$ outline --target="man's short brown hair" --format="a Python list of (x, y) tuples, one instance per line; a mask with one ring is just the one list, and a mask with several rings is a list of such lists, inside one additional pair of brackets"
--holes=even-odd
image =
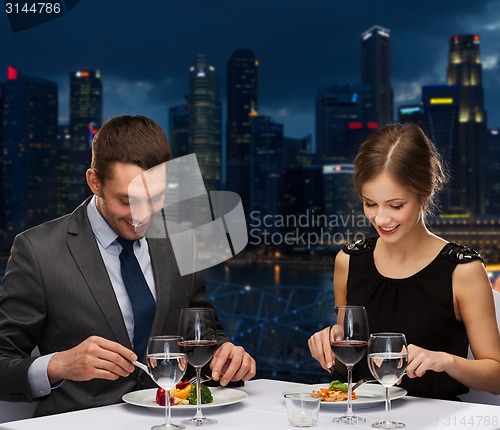
[(104, 123), (93, 139), (92, 146), (92, 159), (91, 166), (94, 170), (99, 180), (103, 183), (112, 177), (112, 167), (115, 162), (131, 163), (147, 170), (171, 159), (171, 151), (165, 134), (159, 125), (151, 119), (139, 115), (135, 116), (123, 115), (111, 119)]

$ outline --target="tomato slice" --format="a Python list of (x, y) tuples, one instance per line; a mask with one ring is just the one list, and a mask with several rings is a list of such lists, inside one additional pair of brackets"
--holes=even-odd
[(165, 390), (161, 387), (157, 389), (156, 398), (156, 403), (157, 403), (162, 406), (165, 406), (166, 404), (166, 399)]
[(182, 381), (177, 384), (176, 383), (176, 388), (180, 390), (185, 388), (185, 387), (189, 385), (189, 381), (186, 379)]

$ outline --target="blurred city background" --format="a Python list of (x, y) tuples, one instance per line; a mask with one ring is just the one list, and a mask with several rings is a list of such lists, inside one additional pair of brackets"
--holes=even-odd
[[(258, 360), (258, 376), (305, 382), (321, 382), (329, 377), (310, 357), (306, 341), (312, 333), (329, 324), (333, 306), (332, 275), (334, 256), (345, 243), (374, 234), (353, 191), (353, 156), (364, 139), (381, 126), (393, 121), (418, 123), (437, 146), (448, 165), (452, 179), (440, 197), (440, 208), (428, 222), (436, 234), (479, 250), (485, 258), (493, 283), (500, 264), (500, 135), (498, 131), (498, 112), (487, 112), (487, 97), (495, 97), (482, 80), (486, 68), (498, 71), (496, 59), (482, 59), (483, 42), (479, 30), (499, 31), (471, 18), (471, 25), (458, 25), (439, 41), (422, 36), (422, 49), (431, 51), (442, 45), (439, 78), (412, 82), (412, 97), (399, 97), (393, 86), (393, 69), (402, 62), (414, 68), (422, 67), (420, 58), (410, 52), (394, 57), (391, 47), (395, 37), (389, 19), (371, 22), (367, 10), (363, 19), (337, 36), (343, 40), (323, 40), (324, 45), (335, 44), (335, 50), (310, 48), (325, 56), (342, 49), (342, 42), (355, 47), (360, 67), (346, 79), (339, 79), (343, 65), (339, 60), (326, 81), (319, 72), (315, 89), (302, 98), (310, 107), (310, 114), (290, 116), (273, 106), (265, 92), (266, 73), (273, 74), (249, 38), (223, 36), (232, 48), (217, 55), (217, 63), (202, 49), (184, 51), (171, 61), (185, 65), (184, 77), (174, 82), (186, 95), (174, 103), (165, 103), (152, 114), (143, 108), (142, 98), (134, 111), (134, 98), (140, 98), (141, 85), (121, 97), (130, 98), (121, 108), (105, 109), (107, 86), (116, 90), (120, 80), (106, 77), (106, 69), (89, 60), (90, 67), (75, 68), (73, 64), (86, 64), (85, 58), (75, 61), (73, 51), (64, 70), (54, 74), (39, 65), (51, 62), (51, 47), (38, 60), (22, 61), (35, 53), (10, 55), (6, 44), (2, 51), (4, 70), (0, 72), (0, 178), (0, 277), (4, 270), (14, 236), (23, 230), (73, 210), (90, 192), (84, 178), (89, 165), (92, 138), (103, 122), (118, 113), (149, 115), (163, 125), (175, 157), (196, 153), (207, 190), (228, 190), (240, 194), (247, 219), (249, 242), (246, 249), (231, 260), (206, 271), (208, 295), (214, 303), (229, 334)], [(76, 22), (89, 14), (82, 1), (70, 14), (40, 28), (9, 35), (4, 40), (25, 48), (40, 35), (56, 33), (60, 24), (71, 34), (70, 18)], [(93, 51), (115, 49), (104, 41), (81, 56), (93, 57)], [(299, 5), (307, 2), (293, 1), (293, 20), (300, 19)], [(139, 44), (147, 51), (148, 41), (142, 33)], [(316, 68), (298, 67), (314, 77)], [(497, 2), (480, 2), (483, 11)], [(301, 52), (291, 52), (298, 64), (301, 60)], [(408, 86), (399, 81), (397, 88), (408, 92)], [(192, 19), (202, 13), (199, 9), (192, 8)], [(315, 2), (316, 13), (320, 15), (322, 2)], [(142, 86), (144, 92), (155, 92), (154, 87)], [(122, 8), (131, 7), (135, 2), (122, 2)], [(332, 26), (343, 18), (331, 16)], [(287, 76), (273, 84), (286, 85)], [(196, 33), (196, 22), (188, 25)], [(201, 29), (195, 36), (204, 39)], [(292, 19), (284, 13), (279, 19)], [(160, 54), (152, 49), (149, 56)], [(182, 46), (182, 36), (175, 41)], [(309, 50), (305, 41), (301, 49)]]

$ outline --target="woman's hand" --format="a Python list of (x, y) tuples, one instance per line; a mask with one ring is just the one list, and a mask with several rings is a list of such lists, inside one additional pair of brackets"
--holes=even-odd
[(312, 335), (308, 340), (308, 344), (311, 354), (320, 364), (326, 371), (331, 371), (335, 363), (334, 355), (332, 351), (331, 344), (334, 341), (342, 338), (341, 328), (336, 325), (331, 328), (328, 327)]
[(330, 327), (327, 327), (322, 330), (314, 334), (309, 338), (308, 343), (309, 348), (312, 356), (320, 363), (321, 367), (328, 371), (333, 367), (334, 363), (334, 356), (331, 348), (330, 339)]
[(429, 370), (436, 372), (441, 372), (445, 371), (447, 367), (453, 365), (453, 358), (449, 353), (432, 351), (410, 344), (408, 347), (408, 365), (406, 371), (407, 376), (410, 378), (421, 377)]

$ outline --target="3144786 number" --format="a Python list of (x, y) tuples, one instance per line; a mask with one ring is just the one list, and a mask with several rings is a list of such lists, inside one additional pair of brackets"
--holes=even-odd
[(50, 3), (48, 2), (34, 2), (32, 3), (5, 3), (6, 11), (7, 14), (20, 14), (24, 13), (27, 14), (58, 14), (62, 12), (61, 5), (59, 2)]

